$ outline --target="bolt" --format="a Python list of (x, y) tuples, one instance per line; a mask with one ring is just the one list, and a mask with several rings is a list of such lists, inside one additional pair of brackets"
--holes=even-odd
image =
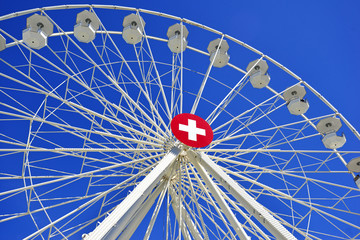
[(44, 27), (44, 25), (40, 22), (38, 23), (37, 24), (37, 25), (39, 28), (40, 29)]
[(331, 127), (333, 125), (330, 123), (326, 123), (325, 126), (327, 127)]

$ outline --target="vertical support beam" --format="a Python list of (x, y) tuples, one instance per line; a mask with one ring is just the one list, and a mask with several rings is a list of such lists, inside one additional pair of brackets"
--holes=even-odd
[(149, 225), (148, 224), (147, 230), (143, 239), (145, 240), (149, 240), (151, 234), (156, 220), (160, 210), (162, 204), (165, 196), (166, 191), (163, 191), (160, 196), (154, 210), (152, 215), (151, 218)]
[[(259, 226), (255, 223), (254, 222), (246, 213), (235, 204), (233, 200), (228, 197), (220, 188), (219, 190), (221, 194), (233, 207), (238, 213), (240, 213), (251, 226), (251, 227), (255, 228), (258, 233), (266, 240), (270, 240), (269, 236), (263, 232), (263, 230), (259, 228)], [(256, 237), (260, 238), (259, 236)]]
[(287, 240), (296, 240), (296, 238), (277, 220), (259, 203), (253, 198), (234, 180), (228, 175), (204, 153), (198, 153), (191, 151), (187, 151), (188, 155), (192, 157), (189, 158), (194, 162), (196, 161), (202, 166), (231, 194), (243, 205), (245, 209), (257, 219), (276, 239)]
[[(195, 171), (195, 169), (191, 164), (190, 166), (191, 170), (194, 174), (194, 176), (198, 184), (198, 187), (201, 188), (201, 189), (206, 196), (203, 197), (208, 199), (204, 200), (206, 199), (203, 200), (208, 202), (208, 204), (211, 204), (214, 209), (217, 213), (219, 218), (224, 224), (228, 232), (225, 232), (225, 229), (220, 229), (222, 228), (217, 227), (216, 231), (220, 231), (219, 230), (226, 236), (231, 235), (229, 236), (233, 239), (235, 239), (235, 236), (231, 230), (228, 224), (226, 224), (226, 220), (221, 212), (221, 211), (215, 202), (215, 200), (211, 197), (210, 193), (203, 182)], [(208, 219), (213, 222), (216, 220), (212, 219)], [(208, 218), (211, 218), (211, 216), (209, 217), (208, 215)]]
[(207, 173), (202, 165), (200, 165), (196, 158), (193, 157), (195, 156), (190, 154), (191, 163), (192, 162), (202, 178), (208, 188), (216, 200), (217, 204), (218, 204), (235, 231), (240, 238), (240, 239), (245, 240), (250, 240), (250, 238), (246, 233), (239, 221), (237, 219), (235, 215), (230, 208), (221, 194), (218, 188)]
[[(181, 218), (183, 221), (184, 219), (187, 226), (188, 227), (192, 237), (196, 240), (203, 240), (203, 239), (200, 234), (196, 227), (196, 226), (187, 212), (184, 206), (182, 204), (181, 206), (182, 208), (181, 213), (183, 216)], [(176, 214), (180, 213), (179, 212), (179, 197), (173, 188), (173, 186), (170, 186), (169, 188), (169, 192), (171, 196), (172, 200), (172, 206), (175, 213)], [(184, 226), (184, 230), (182, 231), (184, 236), (188, 234), (185, 227)], [(187, 232), (184, 234), (185, 230)], [(178, 216), (177, 219), (180, 219)]]
[(161, 183), (146, 200), (139, 209), (138, 211), (131, 221), (126, 227), (119, 237), (118, 240), (127, 240), (131, 238), (132, 234), (133, 234), (148, 212), (153, 205), (156, 199), (159, 195), (165, 188), (167, 183), (168, 182), (163, 180)]
[(102, 221), (98, 227), (85, 238), (87, 240), (101, 240), (105, 239), (110, 240), (115, 240), (120, 234), (124, 229), (145, 200), (172, 166), (175, 160), (180, 153), (181, 149), (177, 147), (173, 147), (169, 153), (165, 155), (163, 159), (159, 161), (158, 165), (150, 172), (130, 194), (117, 206), (111, 214)]
[[(176, 217), (177, 221), (179, 225), (179, 229), (181, 230), (182, 235), (185, 240), (191, 240), (189, 232), (187, 230), (183, 221), (183, 218), (180, 217), (179, 203), (178, 196), (173, 196), (172, 199), (171, 204)], [(178, 236), (178, 238), (180, 237), (182, 236)]]
[(194, 199), (195, 204), (197, 209), (198, 216), (199, 216), (203, 230), (204, 238), (205, 240), (209, 240), (209, 237), (207, 231), (206, 226), (203, 219), (200, 207), (198, 201), (196, 200), (196, 196), (190, 175), (189, 172), (187, 164), (185, 167), (187, 177), (189, 182), (189, 186), (191, 191), (192, 196)]
[(175, 191), (171, 185), (169, 188), (169, 193), (171, 197), (171, 205), (174, 211), (177, 220), (179, 224), (179, 227), (181, 230), (183, 238), (187, 240), (191, 240), (191, 238), (188, 230), (187, 230), (186, 226), (189, 225), (188, 227), (191, 233), (195, 239), (203, 240), (202, 239), (198, 231), (194, 229), (194, 223), (192, 222), (183, 205), (180, 206), (182, 207), (181, 214), (185, 216), (183, 217), (179, 217), (180, 212), (179, 207), (180, 207), (179, 196)]

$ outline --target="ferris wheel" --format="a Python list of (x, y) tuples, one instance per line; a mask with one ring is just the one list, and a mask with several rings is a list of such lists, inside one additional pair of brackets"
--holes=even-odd
[(119, 6), (95, 5), (62, 5), (29, 10), (0, 16), (0, 230), (6, 239), (287, 239), (360, 239), (360, 177), (360, 135), (341, 113), (307, 82), (267, 55), (239, 40), (226, 34), (190, 20), (158, 12)]

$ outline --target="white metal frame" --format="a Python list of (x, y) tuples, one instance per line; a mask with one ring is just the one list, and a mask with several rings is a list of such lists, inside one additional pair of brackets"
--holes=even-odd
[(92, 239), (96, 240), (105, 239), (116, 239), (125, 228), (136, 212), (140, 209), (141, 205), (150, 194), (154, 188), (158, 185), (160, 181), (165, 175), (169, 170), (174, 162), (181, 151), (181, 149), (174, 147), (158, 164), (140, 183), (114, 210), (109, 216), (105, 218), (97, 228), (86, 237), (86, 239)]
[[(339, 117), (356, 139), (360, 139), (359, 133), (329, 102), (306, 82), (279, 63), (263, 53), (228, 35), (193, 21), (154, 11), (117, 6), (95, 5), (64, 5), (36, 9), (0, 16), (0, 24), (13, 18), (39, 13), (45, 16), (54, 24), (55, 32), (49, 36), (49, 43), (56, 39), (61, 40), (65, 51), (59, 51), (49, 44), (46, 49), (56, 60), (48, 59), (44, 52), (31, 49), (20, 39), (0, 27), (0, 33), (8, 39), (7, 48), (18, 49), (18, 53), (24, 57), (25, 63), (13, 64), (6, 58), (1, 58), (1, 65), (8, 68), (15, 74), (0, 71), (0, 77), (19, 86), (11, 88), (0, 85), (1, 94), (11, 99), (13, 105), (1, 101), (1, 123), (20, 120), (29, 123), (26, 141), (21, 141), (1, 133), (0, 143), (9, 147), (0, 149), (0, 159), (21, 155), (22, 169), (20, 174), (10, 174), (1, 170), (0, 181), (22, 181), (22, 185), (0, 192), (0, 203), (24, 194), (27, 210), (1, 214), (0, 223), (27, 217), (37, 228), (24, 239), (61, 237), (68, 238), (89, 226), (93, 227), (97, 221), (103, 221), (85, 239), (129, 239), (153, 206), (153, 217), (148, 226), (144, 239), (148, 239), (156, 225), (161, 206), (167, 205), (166, 238), (174, 227), (172, 237), (188, 239), (211, 239), (217, 237), (223, 239), (248, 239), (252, 236), (267, 239), (295, 239), (294, 235), (309, 238), (319, 239), (327, 234), (310, 228), (312, 216), (316, 215), (337, 231), (339, 238), (358, 238), (360, 234), (348, 234), (336, 221), (360, 233), (360, 226), (342, 216), (347, 214), (360, 217), (360, 213), (351, 208), (351, 199), (359, 196), (359, 189), (354, 186), (320, 178), (313, 174), (329, 174), (349, 175), (346, 169), (328, 167), (336, 160), (343, 165), (347, 164), (348, 156), (360, 153), (358, 149), (346, 150), (309, 149), (293, 147), (298, 142), (317, 139), (322, 135), (316, 131), (316, 123), (323, 118), (335, 116)], [(100, 10), (119, 11), (131, 11), (147, 20), (145, 15), (153, 15), (165, 20), (174, 20), (210, 32), (216, 36), (231, 43), (230, 54), (233, 47), (242, 47), (278, 68), (296, 80), (292, 85), (301, 84), (330, 109), (330, 113), (309, 117), (301, 114), (299, 120), (288, 123), (276, 124), (270, 117), (285, 107), (282, 95), (286, 89), (278, 90), (268, 86), (263, 90), (272, 95), (259, 103), (241, 94), (247, 84), (248, 72), (231, 62), (225, 67), (237, 72), (242, 76), (231, 86), (212, 77), (213, 60), (202, 70), (200, 88), (187, 93), (184, 72), (193, 72), (184, 65), (185, 54), (173, 54), (171, 64), (156, 59), (157, 52), (151, 41), (157, 41), (166, 45), (167, 39), (148, 35), (149, 22), (145, 28), (142, 43), (130, 47), (135, 59), (127, 59), (127, 53), (117, 45), (116, 37), (123, 33), (108, 28), (102, 21)], [(216, 138), (208, 148), (194, 150), (177, 144), (171, 137), (169, 123), (173, 116), (184, 111), (183, 101), (187, 96), (194, 97), (190, 112), (200, 112), (203, 102), (209, 103), (212, 108), (206, 120), (211, 124), (215, 124), (214, 131)], [(93, 49), (93, 55), (73, 38), (73, 32), (52, 17), (52, 12), (62, 11), (70, 8), (79, 9), (86, 8), (97, 16), (101, 24), (95, 36), (101, 43), (89, 43), (88, 47)], [(62, 190), (78, 181), (83, 181), (86, 191), (78, 196), (52, 198), (51, 193)], [(220, 102), (213, 102), (203, 92), (211, 80), (228, 90)], [(43, 137), (42, 133), (49, 134), (61, 132), (82, 141), (81, 147), (62, 146), (56, 139)], [(82, 161), (80, 171), (74, 171), (40, 164), (68, 158)], [(44, 99), (34, 110), (10, 94), (14, 90), (26, 94), (37, 94)], [(72, 221), (89, 209), (93, 209), (96, 204), (100, 205), (95, 217), (71, 227)], [(251, 106), (242, 112), (232, 115), (227, 108), (238, 97)], [(260, 196), (270, 197), (289, 210), (285, 213), (280, 213), (259, 200)], [(61, 115), (61, 111), (68, 112), (88, 122), (90, 126), (78, 126)], [(53, 217), (50, 211), (71, 204), (78, 206), (59, 217)], [(49, 71), (59, 75), (63, 82), (54, 85), (41, 71)], [(114, 102), (105, 95), (104, 87), (121, 95), (120, 102)], [(262, 181), (264, 174), (280, 181), (284, 184), (277, 187)], [(207, 52), (192, 46), (190, 41), (186, 51), (209, 57)], [(114, 55), (122, 63), (120, 73), (116, 72), (110, 54)], [(327, 193), (329, 197), (313, 197), (311, 186)], [(43, 214), (46, 224), (38, 226), (36, 219), (38, 214)], [(85, 69), (79, 68), (75, 61), (84, 61), (92, 66)], [(272, 123), (261, 129), (251, 128), (265, 120)], [(257, 142), (252, 146), (242, 145), (250, 137)], [(139, 91), (132, 95), (126, 84), (131, 84)], [(97, 109), (86, 104), (86, 100), (93, 101), (98, 105)], [(134, 190), (123, 199), (119, 196), (130, 189)], [(260, 157), (266, 158), (270, 163), (255, 162)], [(77, 84), (83, 92), (71, 88), (70, 84)], [(167, 85), (163, 79), (171, 75), (171, 83)], [(308, 209), (302, 213), (297, 210), (296, 205)], [(223, 115), (229, 118), (216, 125)], [(65, 86), (65, 95), (59, 94), (60, 89)], [(311, 159), (312, 163), (302, 163), (302, 159)], [(306, 192), (306, 197), (296, 196), (302, 191)], [(39, 67), (34, 59), (38, 59), (44, 66)], [(299, 166), (286, 168), (296, 161)], [(169, 67), (167, 73), (160, 70), (165, 66)], [(44, 145), (37, 145), (35, 141), (45, 141)], [(241, 186), (242, 181), (246, 182), (250, 187)], [(320, 201), (334, 201), (326, 205)], [(48, 155), (39, 159), (32, 156)], [(61, 200), (55, 205), (48, 202)], [(55, 107), (51, 102), (60, 102)], [(46, 173), (37, 175), (37, 170)], [(280, 140), (272, 140), (281, 135)], [(301, 226), (306, 221), (308, 226)], [(66, 57), (59, 56), (64, 52)]]
[[(198, 154), (195, 152), (189, 152), (188, 154), (202, 177), (212, 191), (219, 204), (222, 202), (224, 207), (228, 207), (225, 201), (221, 196), (215, 184), (211, 180), (204, 170), (206, 169), (225, 189), (231, 193), (244, 208), (278, 239), (288, 240), (296, 238), (285, 228), (260, 204), (255, 200), (241, 187), (206, 155), (203, 153)], [(240, 224), (236, 222), (236, 218), (229, 208), (222, 211), (229, 216), (230, 222), (234, 222), (232, 225), (238, 226), (237, 231), (241, 239), (249, 239)]]

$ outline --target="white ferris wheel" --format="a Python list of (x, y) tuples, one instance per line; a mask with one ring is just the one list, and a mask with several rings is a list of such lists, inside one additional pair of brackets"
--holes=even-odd
[(0, 17), (0, 227), (4, 239), (261, 239), (360, 239), (360, 180), (357, 175), (360, 170), (360, 135), (339, 111), (305, 81), (272, 58), (231, 36), (190, 20), (154, 11), (117, 6), (95, 5), (62, 5), (29, 10)]

